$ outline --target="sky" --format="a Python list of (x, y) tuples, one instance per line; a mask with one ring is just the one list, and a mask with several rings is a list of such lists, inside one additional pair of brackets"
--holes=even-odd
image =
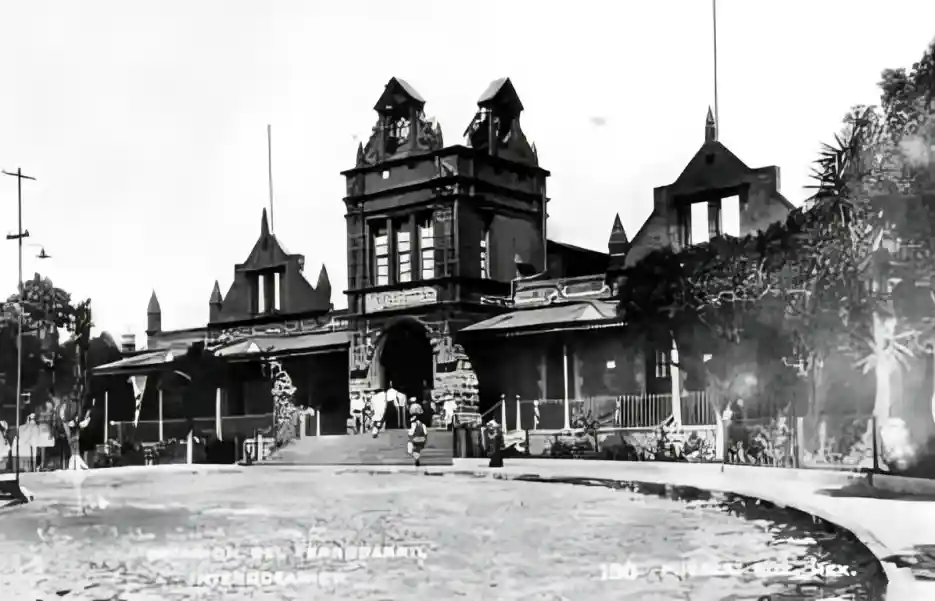
[[(371, 109), (391, 76), (407, 80), (426, 100), (426, 114), (440, 121), (447, 145), (459, 142), (489, 81), (510, 76), (526, 108), (522, 118), (524, 133), (537, 146), (541, 166), (551, 171), (549, 238), (603, 251), (617, 212), (631, 238), (650, 213), (654, 187), (671, 184), (703, 142), (705, 114), (714, 101), (711, 1), (699, 0), (535, 2), (522, 0), (476, 0), (470, 3), (413, 0), (379, 1), (106, 0), (1, 2), (0, 167), (37, 178), (23, 185), (23, 225), (30, 233), (24, 251), (24, 274), (42, 273), (78, 298), (91, 298), (96, 329), (143, 338), (148, 298), (154, 289), (161, 303), (164, 329), (204, 326), (214, 280), (226, 294), (236, 263), (244, 261), (259, 234), (261, 213), (269, 202), (266, 125), (271, 124), (276, 234), (289, 250), (306, 256), (306, 275), (313, 283), (323, 262), (332, 278), (335, 307), (345, 307), (346, 260), (342, 170), (354, 167), (358, 141), (365, 141), (377, 117)], [(751, 167), (780, 166), (783, 192), (796, 205), (807, 197), (808, 172), (822, 142), (831, 139), (851, 105), (877, 102), (880, 71), (918, 61), (935, 32), (935, 3), (930, 0), (719, 0), (718, 5), (718, 91), (721, 141)], [(16, 179), (3, 176), (0, 180), (0, 230), (16, 231)], [(0, 295), (16, 291), (16, 243), (0, 240)], [(35, 258), (43, 246), (52, 259)]]

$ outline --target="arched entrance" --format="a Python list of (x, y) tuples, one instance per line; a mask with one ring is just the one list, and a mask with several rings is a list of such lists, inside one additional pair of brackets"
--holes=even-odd
[[(402, 317), (387, 324), (377, 342), (371, 366), (371, 382), (382, 390), (386, 390), (391, 386), (408, 398), (414, 397), (421, 402), (427, 390), (433, 389), (434, 379), (433, 365), (434, 361), (434, 353), (427, 328), (417, 319), (410, 317)], [(388, 409), (386, 415), (387, 427), (404, 427), (396, 411)]]

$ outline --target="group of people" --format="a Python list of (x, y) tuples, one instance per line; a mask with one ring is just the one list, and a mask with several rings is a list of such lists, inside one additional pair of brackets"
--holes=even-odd
[(357, 431), (364, 431), (368, 425), (373, 438), (377, 438), (379, 434), (386, 426), (387, 409), (391, 406), (399, 410), (404, 409), (408, 419), (408, 436), (407, 453), (412, 458), (416, 467), (420, 467), (421, 453), (427, 441), (428, 427), (426, 421), (431, 419), (431, 415), (415, 397), (409, 397), (397, 391), (391, 385), (388, 389), (377, 393), (366, 399), (361, 396), (352, 400), (351, 407), (352, 418), (355, 422)]

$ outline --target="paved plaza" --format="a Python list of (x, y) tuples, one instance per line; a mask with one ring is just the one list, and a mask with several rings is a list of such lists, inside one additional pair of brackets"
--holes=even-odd
[[(694, 477), (655, 465), (512, 461), (502, 470), (489, 470), (461, 460), (457, 466), (417, 472), (411, 468), (325, 468), (182, 466), (84, 471), (77, 482), (66, 473), (26, 474), (23, 481), (37, 496), (36, 502), (0, 512), (0, 556), (6, 564), (0, 588), (16, 593), (10, 599), (348, 599), (485, 598), (501, 600), (570, 599), (693, 599), (756, 598), (764, 594), (788, 594), (796, 583), (788, 578), (769, 578), (767, 566), (792, 563), (821, 547), (826, 568), (847, 578), (845, 566), (873, 567), (874, 559), (863, 547), (806, 530), (806, 525), (781, 526), (762, 514), (743, 519), (712, 507), (612, 489), (470, 477), (452, 472), (554, 475), (592, 471), (591, 477), (619, 476), (622, 470), (646, 480), (706, 480), (706, 488), (736, 488), (737, 478), (700, 465)], [(746, 572), (685, 574), (686, 565), (747, 565)], [(829, 498), (870, 508), (880, 500)], [(620, 576), (620, 566), (636, 566), (639, 578)], [(751, 488), (766, 480), (747, 477), (742, 480)], [(783, 491), (808, 487), (785, 485)]]

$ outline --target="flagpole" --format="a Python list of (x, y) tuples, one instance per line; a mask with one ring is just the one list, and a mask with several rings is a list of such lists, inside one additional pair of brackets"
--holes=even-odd
[(268, 165), (270, 205), (269, 222), (271, 234), (275, 232), (274, 227), (274, 211), (273, 207), (274, 203), (273, 186), (272, 164), (271, 145), (271, 126), (269, 123), (267, 127), (268, 137)]
[(718, 89), (717, 32), (717, 21), (716, 4), (717, 0), (712, 0), (713, 37), (714, 80), (714, 102), (715, 124), (715, 140), (718, 140), (721, 123), (719, 119), (718, 100)]

